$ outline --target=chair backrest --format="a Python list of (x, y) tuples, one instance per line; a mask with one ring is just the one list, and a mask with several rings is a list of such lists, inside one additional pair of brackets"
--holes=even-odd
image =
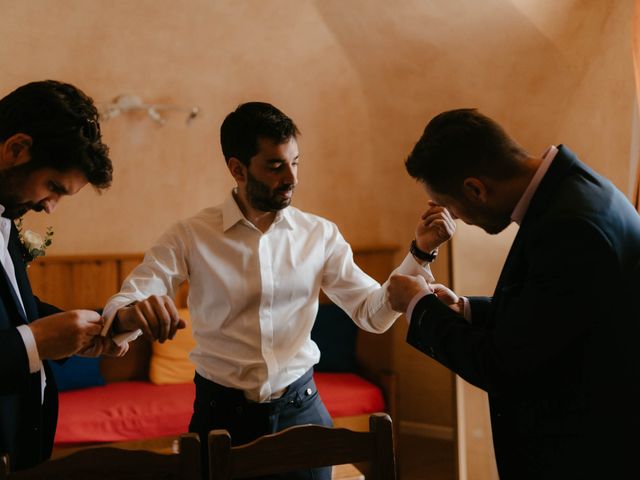
[(144, 450), (132, 450), (108, 447), (94, 447), (80, 450), (62, 458), (50, 460), (31, 468), (9, 473), (8, 455), (0, 455), (0, 480), (102, 480), (133, 479), (200, 480), (200, 444), (197, 434), (185, 434), (180, 437), (180, 451), (176, 454), (165, 454)]
[(391, 418), (386, 414), (378, 413), (370, 416), (370, 430), (366, 432), (358, 432), (342, 428), (332, 428), (315, 425), (294, 426), (277, 433), (264, 436), (246, 445), (232, 447), (229, 433), (225, 430), (215, 430), (209, 433), (209, 454), (210, 480), (227, 480), (281, 473), (294, 470), (342, 464), (367, 462), (369, 466), (367, 479), (382, 480), (394, 480), (396, 476), (394, 445)]

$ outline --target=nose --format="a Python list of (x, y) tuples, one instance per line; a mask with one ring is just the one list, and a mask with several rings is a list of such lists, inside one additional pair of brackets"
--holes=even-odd
[(59, 199), (59, 197), (48, 197), (48, 198), (44, 200), (43, 205), (45, 212), (48, 214), (52, 213), (55, 209), (58, 203)]
[(285, 171), (283, 175), (283, 182), (289, 184), (296, 186), (297, 182), (297, 167), (292, 165), (288, 165), (288, 167)]

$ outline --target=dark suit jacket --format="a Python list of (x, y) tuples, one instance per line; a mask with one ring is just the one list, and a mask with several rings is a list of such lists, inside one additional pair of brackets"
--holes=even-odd
[(10, 235), (9, 250), (14, 265), (17, 283), (27, 316), (25, 319), (15, 294), (4, 269), (0, 265), (0, 452), (9, 452), (12, 470), (28, 467), (48, 458), (51, 453), (57, 418), (57, 391), (53, 375), (46, 361), (44, 363), (47, 380), (44, 401), (41, 405), (41, 388), (40, 373), (30, 374), (26, 349), (16, 327), (57, 312), (56, 308), (41, 302), (33, 295), (27, 276), (25, 263), (22, 257), (22, 249), (14, 226)]
[(612, 184), (582, 163), (563, 145), (559, 151), (533, 198), (509, 253), (493, 296), (470, 298), (472, 320), (468, 322), (430, 295), (418, 302), (412, 314), (408, 342), (446, 366), (466, 380), (488, 392), (495, 452), (501, 479), (552, 478), (626, 478), (623, 471), (636, 471), (636, 455), (640, 445), (640, 361), (640, 318), (638, 297), (640, 293), (640, 218), (631, 204)]

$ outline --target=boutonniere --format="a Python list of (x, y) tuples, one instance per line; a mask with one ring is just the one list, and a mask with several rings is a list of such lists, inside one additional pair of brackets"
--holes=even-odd
[(39, 234), (30, 230), (23, 230), (23, 222), (21, 217), (15, 222), (21, 244), (23, 248), (23, 257), (26, 262), (31, 262), (37, 258), (45, 255), (45, 251), (52, 243), (52, 238), (54, 234), (52, 226), (47, 227), (44, 238)]

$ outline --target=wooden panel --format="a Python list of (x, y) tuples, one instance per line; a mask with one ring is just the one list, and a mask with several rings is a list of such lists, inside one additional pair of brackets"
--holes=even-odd
[[(382, 334), (375, 334), (363, 331), (358, 332), (356, 351), (356, 356), (359, 364), (369, 371), (376, 372), (393, 371), (393, 335), (391, 329)], [(396, 266), (395, 257), (400, 248), (396, 246), (384, 246), (354, 249), (354, 259), (360, 268), (380, 283), (384, 283)], [(395, 399), (388, 400), (395, 403)]]
[(125, 279), (133, 269), (141, 263), (143, 259), (143, 255), (138, 255), (137, 258), (131, 258), (123, 259), (120, 263), (120, 268), (118, 282), (119, 287), (123, 283)]
[(33, 291), (42, 300), (66, 310), (70, 309), (87, 308), (93, 309), (102, 308), (109, 297), (114, 293), (117, 282), (117, 269), (116, 262), (112, 260), (106, 261), (54, 262), (39, 262), (29, 267), (28, 272)]

